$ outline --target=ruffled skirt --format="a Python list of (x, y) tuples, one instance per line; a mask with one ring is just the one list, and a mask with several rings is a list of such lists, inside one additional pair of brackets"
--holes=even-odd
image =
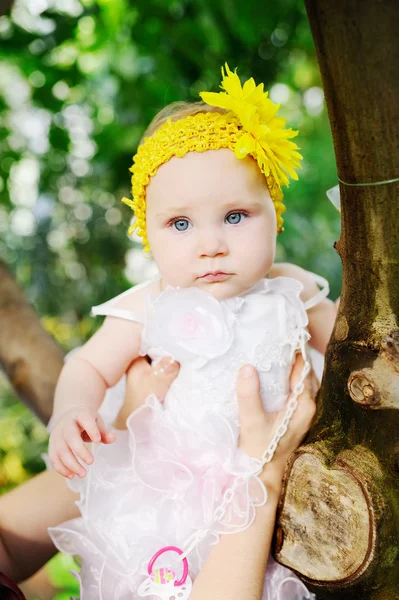
[[(78, 504), (82, 516), (50, 529), (49, 533), (59, 551), (79, 557), (80, 572), (74, 574), (80, 583), (81, 600), (139, 600), (138, 587), (147, 576), (148, 562), (157, 551), (166, 546), (176, 546), (184, 550), (188, 539), (199, 530), (203, 531), (203, 538), (188, 555), (190, 577), (194, 580), (211, 549), (218, 541), (220, 534), (234, 534), (251, 526), (256, 517), (256, 507), (268, 501), (265, 488), (256, 475), (259, 462), (249, 457), (237, 448), (237, 435), (224, 416), (210, 412), (203, 414), (200, 422), (176, 421), (176, 417), (168, 412), (155, 396), (149, 396), (145, 404), (128, 418), (126, 431), (116, 431), (116, 441), (110, 445), (99, 444), (93, 447), (94, 463), (87, 468), (89, 474), (83, 479), (76, 478), (68, 485), (81, 496)], [(270, 559), (265, 579), (263, 600), (300, 600), (314, 597), (291, 572)], [(180, 574), (181, 564), (175, 554), (168, 553), (157, 561), (156, 566), (169, 566)], [(225, 505), (224, 514), (219, 509), (231, 484), (235, 484), (235, 493)], [(150, 600), (156, 600), (156, 596), (146, 597)]]

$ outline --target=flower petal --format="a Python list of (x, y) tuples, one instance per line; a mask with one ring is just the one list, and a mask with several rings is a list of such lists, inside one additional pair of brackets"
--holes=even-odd
[(235, 149), (235, 153), (238, 158), (243, 158), (249, 154), (254, 152), (256, 144), (254, 137), (250, 133), (246, 133), (238, 140)]
[(232, 110), (235, 103), (231, 97), (224, 93), (202, 92), (199, 95), (204, 102), (208, 105), (226, 109), (228, 110)]
[(232, 98), (239, 99), (243, 99), (243, 93), (240, 80), (237, 74), (231, 71), (226, 63), (225, 65), (227, 74), (224, 74), (222, 67), (222, 73), (223, 77), (221, 86), (228, 94), (232, 96)]
[(271, 175), (275, 181), (274, 198), (276, 199), (280, 187), (289, 183), (288, 176), (297, 180), (296, 170), (300, 167), (301, 155), (297, 152), (298, 146), (289, 140), (299, 133), (291, 129), (286, 129), (286, 120), (276, 115), (281, 105), (275, 103), (268, 97), (268, 93), (264, 91), (263, 84), (256, 85), (253, 78), (248, 79), (242, 86), (236, 71), (232, 72), (227, 63), (222, 68), (222, 80), (221, 87), (224, 91), (217, 94), (213, 93), (203, 92), (200, 95), (204, 102), (210, 105), (232, 111), (238, 118), (242, 125), (245, 133), (239, 139), (236, 145), (235, 153), (238, 158), (243, 158), (250, 154), (256, 159), (263, 173), (267, 176)]
[(251, 78), (245, 82), (243, 86), (243, 92), (245, 97), (247, 97), (247, 101), (249, 100), (248, 96), (253, 93), (256, 88), (255, 82), (253, 78)]

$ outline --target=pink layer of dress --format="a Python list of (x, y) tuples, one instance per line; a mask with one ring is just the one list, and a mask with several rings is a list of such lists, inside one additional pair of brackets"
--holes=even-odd
[[(295, 354), (301, 343), (308, 339), (306, 307), (299, 297), (303, 286), (293, 278), (262, 279), (243, 296), (219, 301), (199, 288), (168, 288), (155, 297), (147, 296), (145, 314), (139, 315), (115, 308), (115, 299), (93, 309), (93, 314), (106, 314), (143, 323), (141, 353), (157, 360), (166, 355), (173, 356), (180, 364), (180, 371), (162, 404), (151, 394), (143, 406), (128, 417), (127, 431), (116, 431), (116, 441), (110, 445), (96, 445), (92, 448), (95, 460), (84, 479), (76, 478), (68, 485), (80, 494), (79, 506), (82, 516), (50, 529), (50, 536), (60, 551), (80, 557), (81, 571), (76, 576), (81, 584), (81, 600), (139, 600), (137, 589), (146, 577), (148, 561), (163, 546), (173, 545), (184, 549), (186, 540), (198, 530), (207, 532), (188, 557), (191, 579), (195, 578), (210, 550), (222, 534), (234, 534), (251, 526), (256, 516), (256, 508), (267, 500), (265, 489), (255, 474), (260, 463), (237, 448), (239, 426), (236, 393), (236, 374), (242, 363), (252, 363), (258, 371), (265, 408), (269, 411), (280, 410), (285, 404), (289, 391), (289, 377)], [(291, 572), (270, 559), (265, 578), (263, 600), (297, 600), (314, 597)], [(118, 410), (124, 394), (124, 381), (108, 391), (102, 410), (105, 417), (111, 420), (112, 405)], [(240, 482), (224, 515), (215, 518), (225, 491), (238, 477)], [(170, 554), (165, 565), (181, 572), (181, 563)], [(329, 285), (325, 285), (317, 300), (327, 296)], [(134, 293), (135, 287), (124, 294)]]

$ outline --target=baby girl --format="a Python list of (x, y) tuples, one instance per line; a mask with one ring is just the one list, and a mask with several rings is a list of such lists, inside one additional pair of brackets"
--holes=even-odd
[[(241, 532), (252, 525), (258, 508), (268, 500), (260, 475), (287, 429), (309, 367), (307, 342), (323, 354), (335, 319), (335, 306), (325, 298), (329, 289), (326, 281), (295, 266), (274, 266), (277, 233), (282, 232), (282, 186), (287, 185), (289, 175), (296, 180), (301, 157), (292, 138), (296, 135), (277, 114), (278, 107), (252, 78), (241, 87), (240, 79), (225, 66), (221, 93), (201, 93), (202, 102), (169, 106), (155, 118), (139, 147), (132, 169), (133, 200), (125, 200), (135, 211), (134, 225), (147, 253), (151, 252), (160, 275), (93, 309), (93, 313), (107, 316), (101, 328), (65, 365), (57, 386), (49, 455), (54, 468), (72, 481), (69, 485), (81, 493), (80, 508), (83, 517), (51, 530), (52, 538), (61, 550), (82, 556), (81, 585), (87, 599), (162, 597), (169, 584), (180, 587), (179, 599), (189, 598), (191, 582), (221, 534)], [(109, 431), (98, 410), (106, 395), (112, 401), (113, 389), (139, 354), (157, 361), (169, 356), (180, 363), (180, 372), (162, 403), (152, 394), (143, 406), (128, 417), (126, 431)], [(278, 425), (272, 442), (261, 457), (251, 458), (238, 449), (239, 425), (235, 391), (237, 370), (244, 364), (253, 365), (258, 371), (265, 410), (278, 413)], [(284, 589), (285, 598), (297, 598), (295, 581), (286, 569), (275, 566), (274, 579), (266, 576), (264, 598), (277, 598), (283, 579), (289, 579), (293, 590)], [(290, 397), (289, 377), (297, 350), (303, 354), (305, 364), (299, 386)], [(152, 570), (155, 558), (170, 555), (162, 569)], [(89, 450), (84, 441), (103, 442)], [(183, 578), (178, 578), (179, 566), (183, 565)]]

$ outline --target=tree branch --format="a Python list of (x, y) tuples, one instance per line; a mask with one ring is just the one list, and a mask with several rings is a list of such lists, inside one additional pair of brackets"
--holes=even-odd
[(44, 331), (34, 310), (27, 302), (22, 291), (13, 278), (4, 264), (0, 260), (0, 362), (18, 395), (43, 422), (47, 423), (52, 413), (53, 400), (55, 387), (63, 362), (63, 352), (49, 335)]

